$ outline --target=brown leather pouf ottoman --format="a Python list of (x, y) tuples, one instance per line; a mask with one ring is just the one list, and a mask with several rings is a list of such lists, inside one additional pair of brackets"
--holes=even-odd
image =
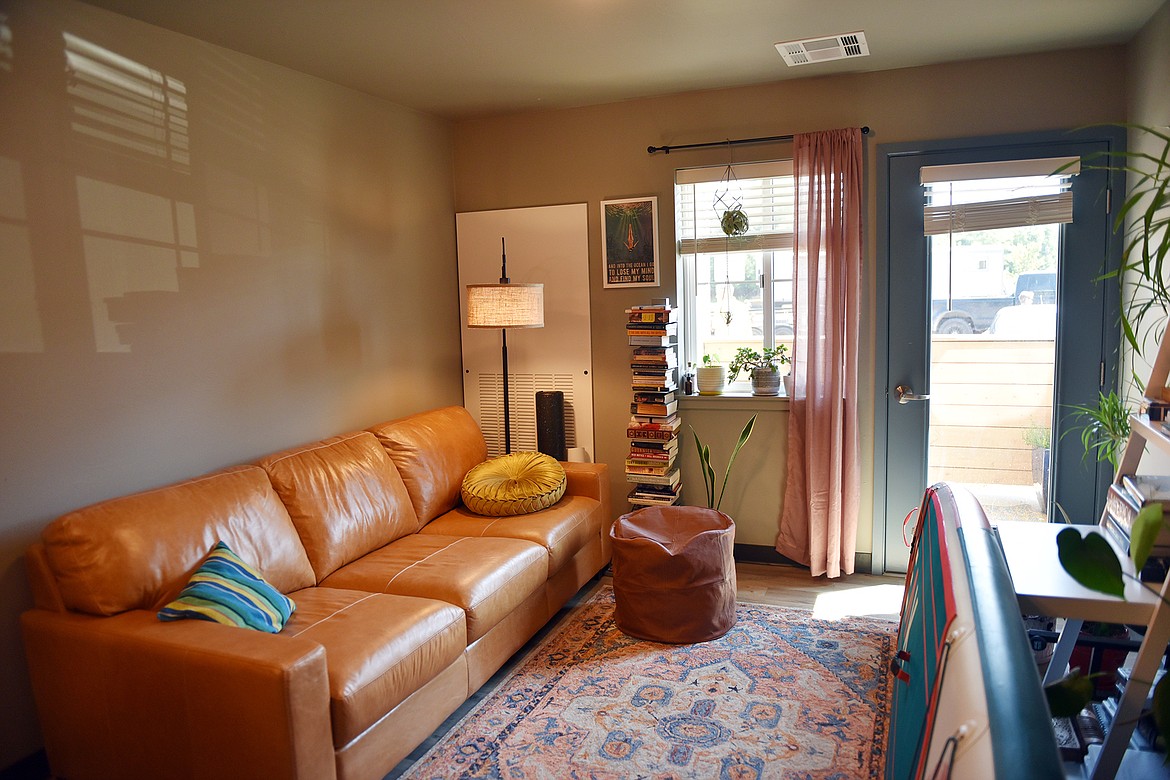
[(719, 638), (735, 624), (736, 578), (733, 557), (734, 523), (726, 514), (702, 507), (669, 506), (643, 508), (620, 517), (611, 529), (614, 592), (616, 601), (615, 622), (621, 631), (633, 637), (666, 643), (694, 643)]

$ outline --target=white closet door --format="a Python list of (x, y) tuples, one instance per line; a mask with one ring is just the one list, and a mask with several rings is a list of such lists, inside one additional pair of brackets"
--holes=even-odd
[(510, 417), (512, 450), (537, 450), (535, 395), (536, 391), (561, 391), (565, 393), (566, 447), (583, 449), (585, 459), (592, 460), (594, 449), (588, 253), (587, 203), (556, 206), (457, 213), (457, 231), (465, 405), (483, 429), (490, 456), (504, 453), (501, 340), (501, 331), (466, 327), (466, 284), (498, 283), (501, 269), (501, 238), (506, 239), (508, 276), (513, 283), (544, 283), (545, 328), (508, 331)]

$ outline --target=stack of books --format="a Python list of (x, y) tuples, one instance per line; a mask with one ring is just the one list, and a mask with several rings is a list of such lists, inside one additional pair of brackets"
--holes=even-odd
[[(1107, 526), (1124, 545), (1128, 547), (1134, 520), (1141, 509), (1149, 504), (1162, 503), (1164, 511), (1170, 500), (1170, 477), (1156, 476), (1121, 475), (1110, 487), (1106, 497), (1105, 512)], [(1157, 557), (1170, 556), (1170, 534), (1164, 526), (1155, 541), (1151, 554)]]
[(650, 305), (627, 309), (627, 336), (631, 347), (632, 399), (627, 433), (630, 449), (625, 462), (626, 481), (634, 485), (627, 499), (634, 506), (669, 505), (677, 503), (681, 496), (680, 474), (677, 463), (680, 422), (677, 409), (677, 321), (668, 301), (660, 301)]
[(634, 348), (631, 360), (632, 388), (636, 391), (668, 392), (677, 389), (677, 324), (674, 311), (667, 304), (634, 307), (627, 310), (627, 335), (630, 345)]

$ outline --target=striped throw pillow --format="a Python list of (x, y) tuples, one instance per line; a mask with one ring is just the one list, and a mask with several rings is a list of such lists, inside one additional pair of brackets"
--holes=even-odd
[(238, 557), (224, 542), (219, 541), (176, 600), (169, 603), (158, 612), (158, 620), (167, 621), (194, 618), (273, 633), (278, 633), (295, 609), (295, 603), (266, 582), (258, 571)]

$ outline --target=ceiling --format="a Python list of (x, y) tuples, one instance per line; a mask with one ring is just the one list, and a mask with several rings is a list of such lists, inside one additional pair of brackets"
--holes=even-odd
[[(89, 3), (433, 114), (454, 119), (513, 111), (586, 105), (659, 95), (852, 72), (873, 71), (1003, 55), (1128, 42), (1165, 0), (630, 0), (85, 0)], [(864, 31), (872, 54), (867, 57), (788, 68), (774, 47), (777, 42), (857, 31)]]

